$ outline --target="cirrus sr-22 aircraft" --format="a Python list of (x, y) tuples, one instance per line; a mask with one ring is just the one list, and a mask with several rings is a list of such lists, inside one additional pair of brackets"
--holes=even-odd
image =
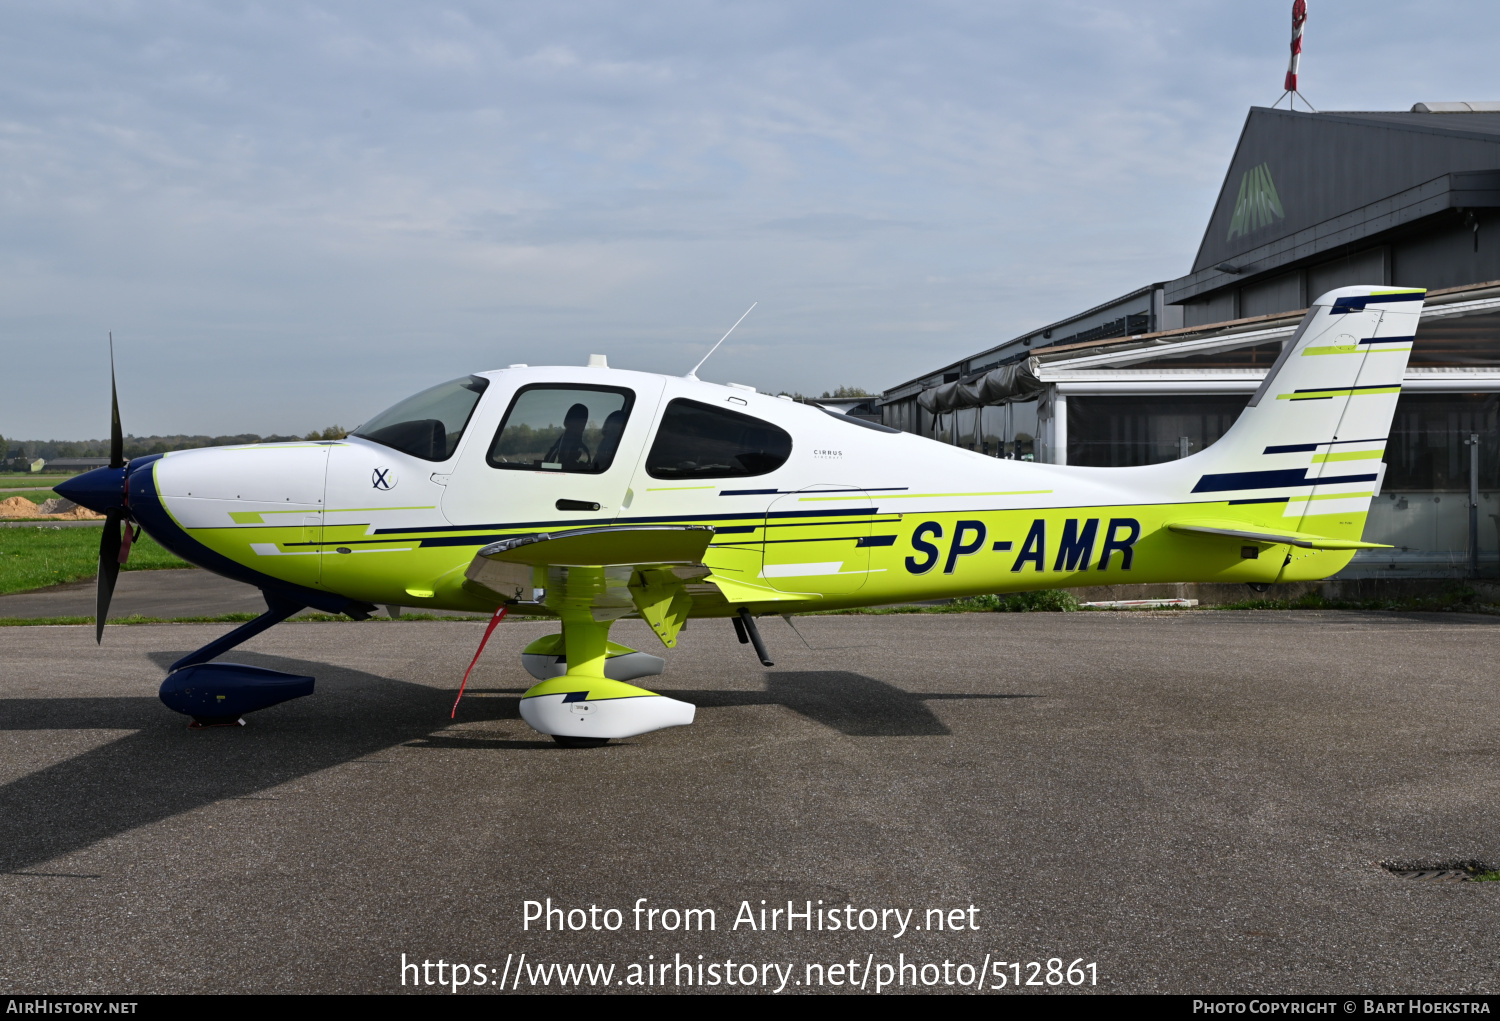
[(520, 700), (524, 721), (565, 745), (582, 747), (693, 722), (695, 707), (630, 683), (662, 671), (664, 659), (608, 641), (611, 624), (624, 616), (644, 619), (668, 649), (689, 618), (728, 618), (769, 666), (756, 616), (1044, 588), (1136, 582), (1282, 582), (1326, 578), (1346, 565), (1361, 541), (1425, 291), (1361, 286), (1332, 290), (1314, 303), (1232, 428), (1208, 449), (1183, 459), (1137, 468), (1093, 468), (999, 459), (741, 387), (607, 367), (598, 355), (581, 367), (511, 365), (433, 386), (376, 416), (346, 439), (187, 450), (124, 461), (117, 401), (112, 422), (113, 462), (56, 487), (63, 496), (107, 516), (102, 541), (96, 638), (101, 635), (114, 580), (138, 527), (184, 560), (263, 590), (268, 612), (173, 664), (160, 692), (165, 703), (201, 724), (234, 723), (242, 713), (312, 692), (312, 679), (215, 658), (306, 607), (365, 619), (381, 605), (492, 613), (491, 629), (509, 607), (560, 620), (560, 631), (525, 648), (522, 664), (538, 681)]

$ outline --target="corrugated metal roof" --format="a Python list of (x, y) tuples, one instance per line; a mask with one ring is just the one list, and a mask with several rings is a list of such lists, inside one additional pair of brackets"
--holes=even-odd
[[(1259, 108), (1250, 109), (1189, 276), (1228, 262), (1236, 265), (1251, 253), (1283, 239), (1454, 173), (1500, 169), (1500, 114), (1435, 115), (1404, 112), (1345, 112), (1313, 113)], [(1168, 284), (1168, 301), (1181, 301), (1181, 278)], [(1369, 234), (1386, 228), (1371, 222)]]
[[(1165, 285), (1159, 282), (1146, 285), (1074, 315), (1026, 332), (993, 346), (887, 389), (881, 395), (882, 401), (899, 400), (923, 389), (935, 379), (941, 380), (944, 375), (960, 374), (964, 376), (980, 366), (993, 367), (990, 363), (1004, 350), (1018, 344), (1023, 345), (1028, 338), (1037, 338), (1048, 332), (1055, 333), (1140, 298), (1149, 296), (1155, 289)], [(1052, 346), (1050, 339), (1030, 346), (1030, 351), (1050, 350)]]
[[(1248, 318), (1154, 333), (1047, 349), (1035, 355), (1042, 367), (1121, 365), (1179, 353), (1192, 349), (1215, 350), (1266, 342), (1293, 330), (1307, 310), (1301, 308), (1292, 312)], [(1471, 285), (1431, 291), (1426, 296), (1423, 318), (1473, 312), (1500, 304), (1500, 280)]]

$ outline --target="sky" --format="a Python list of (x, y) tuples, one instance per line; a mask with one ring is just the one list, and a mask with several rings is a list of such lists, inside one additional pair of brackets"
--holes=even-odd
[[(404, 396), (445, 379), (510, 363), (581, 364), (600, 352), (616, 367), (684, 374), (753, 301), (760, 304), (700, 373), (702, 379), (814, 394), (845, 384), (878, 391), (1148, 283), (1187, 273), (1249, 107), (1278, 99), (1290, 33), (1290, 2), (923, 2), (461, 3), (5, 2), (0, 47), (0, 436), (83, 440), (108, 434), (108, 334), (113, 331), (123, 422), (128, 433), (283, 433), (359, 423)], [(1310, 0), (1301, 91), (1321, 110), (1405, 110), (1419, 100), (1499, 100), (1500, 9), (1486, 2)]]

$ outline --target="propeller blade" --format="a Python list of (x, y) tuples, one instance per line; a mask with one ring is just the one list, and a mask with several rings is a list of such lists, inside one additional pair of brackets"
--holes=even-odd
[[(124, 467), (126, 463), (123, 454), (123, 438), (117, 396), (113, 355), (112, 332), (110, 332), (111, 392), (112, 408), (111, 413), (110, 468), (118, 469)], [(119, 539), (117, 531), (115, 542), (118, 543)]]
[(120, 567), (122, 540), (121, 532), (123, 512), (117, 509), (109, 509), (106, 514), (106, 520), (102, 527), (96, 597), (96, 644), (102, 644), (102, 635)]

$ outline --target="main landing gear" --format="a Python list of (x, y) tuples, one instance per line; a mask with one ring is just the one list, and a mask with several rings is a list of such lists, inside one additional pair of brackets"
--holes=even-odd
[[(599, 747), (614, 738), (623, 738), (693, 722), (696, 707), (627, 683), (627, 678), (660, 674), (662, 660), (607, 641), (611, 621), (596, 621), (587, 609), (562, 608), (563, 632), (531, 644), (522, 655), (529, 672), (547, 677), (523, 694), (519, 708), (522, 718), (537, 731), (552, 736), (560, 746), (574, 748)], [(565, 671), (553, 677), (558, 665), (565, 665)]]

